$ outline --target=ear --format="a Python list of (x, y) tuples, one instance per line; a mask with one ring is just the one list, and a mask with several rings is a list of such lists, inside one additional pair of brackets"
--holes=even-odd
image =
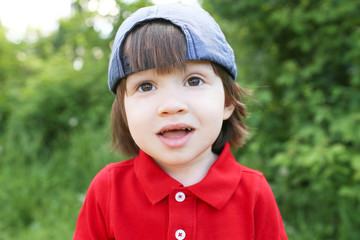
[(225, 101), (224, 108), (223, 120), (225, 120), (229, 119), (234, 111), (235, 107), (232, 103), (231, 101), (226, 99)]

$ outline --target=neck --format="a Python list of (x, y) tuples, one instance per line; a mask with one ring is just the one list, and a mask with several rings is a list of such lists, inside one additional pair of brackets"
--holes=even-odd
[(208, 155), (203, 159), (198, 159), (194, 161), (189, 162), (189, 164), (181, 165), (168, 166), (164, 167), (165, 166), (160, 166), (167, 174), (185, 186), (190, 186), (195, 184), (201, 181), (207, 174), (209, 170), (212, 165), (216, 160), (219, 156), (212, 152), (211, 152), (210, 156)]

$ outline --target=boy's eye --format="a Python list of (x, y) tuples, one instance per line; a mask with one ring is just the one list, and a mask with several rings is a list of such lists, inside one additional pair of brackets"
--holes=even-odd
[(146, 83), (143, 83), (138, 86), (138, 90), (141, 92), (145, 92), (154, 90), (155, 88), (156, 87), (152, 84), (148, 82), (144, 82)]
[(204, 81), (197, 77), (192, 77), (186, 81), (185, 86), (198, 86), (202, 84), (203, 82)]

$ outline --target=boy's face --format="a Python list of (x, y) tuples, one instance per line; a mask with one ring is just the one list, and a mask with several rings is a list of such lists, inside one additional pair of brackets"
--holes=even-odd
[(193, 164), (199, 161), (205, 161), (213, 156), (211, 149), (220, 132), (224, 120), (230, 117), (234, 109), (232, 104), (226, 105), (222, 81), (214, 72), (211, 64), (205, 61), (188, 61), (185, 71), (174, 72), (158, 75), (155, 69), (146, 70), (129, 75), (126, 80), (126, 93), (124, 99), (124, 104), (130, 132), (136, 144), (156, 161), (163, 168), (172, 167), (182, 167)]

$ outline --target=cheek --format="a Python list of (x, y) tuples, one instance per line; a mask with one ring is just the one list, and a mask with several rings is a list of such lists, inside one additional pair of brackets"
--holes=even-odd
[(135, 141), (136, 143), (140, 139), (148, 132), (152, 130), (153, 119), (151, 119), (152, 115), (151, 112), (152, 106), (149, 105), (149, 103), (139, 101), (135, 101), (131, 99), (125, 99), (124, 102), (124, 106), (126, 113), (126, 117), (128, 125), (129, 130), (131, 135)]
[(136, 104), (130, 100), (129, 101), (126, 97), (124, 100), (124, 108), (126, 113), (126, 117), (128, 125), (131, 135), (133, 135), (133, 130), (136, 129), (138, 125), (141, 125), (138, 122), (139, 119), (141, 119), (141, 116), (139, 116), (140, 112), (136, 106)]
[(213, 127), (215, 131), (215, 129), (221, 129), (222, 124), (224, 115), (224, 105), (225, 103), (224, 96), (220, 91), (216, 91), (209, 95), (205, 98), (199, 99), (198, 100), (195, 104), (196, 104), (197, 113), (202, 122), (209, 126)]
[(202, 111), (205, 112), (206, 112), (210, 115), (217, 116), (215, 117), (221, 116), (221, 121), (224, 112), (225, 100), (224, 93), (221, 91), (213, 91), (212, 93), (202, 99), (201, 98), (199, 104), (199, 108), (205, 109)]

